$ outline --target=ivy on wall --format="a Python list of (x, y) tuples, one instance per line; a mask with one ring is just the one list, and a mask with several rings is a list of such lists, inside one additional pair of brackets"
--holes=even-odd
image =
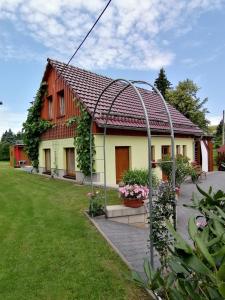
[(52, 125), (49, 121), (43, 120), (41, 119), (40, 115), (43, 102), (43, 97), (47, 92), (47, 84), (46, 82), (42, 82), (39, 89), (38, 90), (34, 101), (32, 105), (28, 110), (28, 115), (26, 120), (23, 124), (23, 128), (24, 138), (23, 138), (25, 145), (25, 149), (30, 160), (31, 160), (32, 164), (33, 167), (38, 168), (39, 162), (38, 158), (39, 154), (39, 149), (40, 137), (42, 133), (52, 126)]
[[(82, 172), (85, 176), (89, 176), (91, 174), (90, 159), (90, 138), (92, 138), (93, 151), (92, 153), (94, 158), (95, 152), (94, 138), (92, 135), (90, 136), (91, 117), (84, 107), (80, 104), (78, 104), (78, 105), (80, 109), (80, 115), (75, 117), (70, 118), (67, 122), (67, 125), (70, 126), (74, 124), (76, 124), (74, 141), (74, 145), (76, 149), (77, 157), (77, 165), (78, 167)], [(94, 164), (94, 160), (93, 158), (93, 162)], [(94, 172), (94, 167), (93, 170)]]

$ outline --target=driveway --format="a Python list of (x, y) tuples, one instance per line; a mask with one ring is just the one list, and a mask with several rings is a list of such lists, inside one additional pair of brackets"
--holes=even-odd
[[(198, 212), (194, 210), (189, 208), (183, 207), (183, 204), (191, 204), (191, 200), (193, 193), (196, 197), (200, 197), (200, 195), (197, 189), (195, 184), (194, 184), (189, 181), (182, 185), (181, 190), (181, 194), (177, 203), (177, 227), (180, 233), (188, 240), (188, 233), (187, 228), (188, 220), (192, 215), (196, 215), (199, 213)], [(206, 191), (208, 191), (209, 187), (211, 186), (213, 187), (213, 191), (216, 191), (220, 189), (224, 191), (225, 193), (225, 172), (221, 172), (217, 171), (218, 172), (211, 172), (207, 174), (206, 179), (203, 177), (198, 184), (200, 187)]]

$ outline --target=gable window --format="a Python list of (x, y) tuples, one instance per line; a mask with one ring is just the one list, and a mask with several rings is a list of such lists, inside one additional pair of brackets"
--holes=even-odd
[(50, 121), (53, 117), (53, 101), (52, 96), (50, 96), (47, 98), (48, 102), (48, 118)]
[(58, 94), (58, 109), (59, 107), (58, 112), (59, 116), (64, 116), (65, 114), (65, 104), (64, 95), (64, 91), (60, 91)]

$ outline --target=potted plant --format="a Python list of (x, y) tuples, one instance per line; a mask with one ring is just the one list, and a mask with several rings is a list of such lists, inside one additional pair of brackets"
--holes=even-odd
[(129, 207), (136, 208), (143, 206), (144, 202), (144, 200), (148, 197), (149, 191), (149, 190), (146, 186), (138, 185), (139, 184), (129, 185), (129, 184), (119, 188), (120, 196), (123, 200), (125, 206)]

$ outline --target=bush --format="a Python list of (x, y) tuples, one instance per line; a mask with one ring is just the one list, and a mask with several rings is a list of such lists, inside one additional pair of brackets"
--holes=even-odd
[(0, 142), (0, 161), (9, 161), (10, 159), (10, 144), (6, 142)]
[[(187, 157), (182, 155), (177, 155), (175, 162), (176, 162), (176, 168), (175, 172), (176, 182), (176, 186), (179, 187), (191, 173), (192, 168)], [(172, 159), (170, 155), (166, 155), (163, 159), (159, 161), (159, 166), (163, 172), (168, 178), (168, 179), (171, 183), (172, 179), (172, 162), (167, 162), (169, 161), (173, 160)]]
[(225, 153), (220, 154), (217, 158), (217, 162), (219, 172), (220, 171), (225, 171)]
[(180, 300), (192, 299), (201, 300), (225, 299), (225, 235), (224, 231), (225, 217), (224, 209), (219, 208), (224, 199), (224, 192), (218, 191), (213, 195), (211, 187), (208, 193), (199, 189), (204, 198), (200, 201), (199, 206), (203, 221), (199, 222), (193, 215), (189, 220), (188, 227), (189, 236), (192, 243), (188, 242), (181, 237), (179, 233), (174, 230), (171, 224), (167, 221), (167, 227), (173, 237), (174, 241), (173, 247), (168, 246), (170, 253), (167, 257), (167, 263), (166, 268), (159, 268), (154, 271), (147, 260), (145, 261), (144, 268), (146, 276), (146, 280), (137, 273), (133, 272), (133, 279), (140, 285), (153, 291), (157, 299)]
[[(125, 185), (133, 185), (135, 184), (145, 186), (149, 184), (149, 179), (148, 170), (142, 169), (135, 169), (133, 170), (129, 170), (124, 173), (123, 176), (122, 180)], [(152, 177), (153, 188), (154, 186), (155, 188), (158, 184), (158, 180), (157, 177), (153, 172)]]

